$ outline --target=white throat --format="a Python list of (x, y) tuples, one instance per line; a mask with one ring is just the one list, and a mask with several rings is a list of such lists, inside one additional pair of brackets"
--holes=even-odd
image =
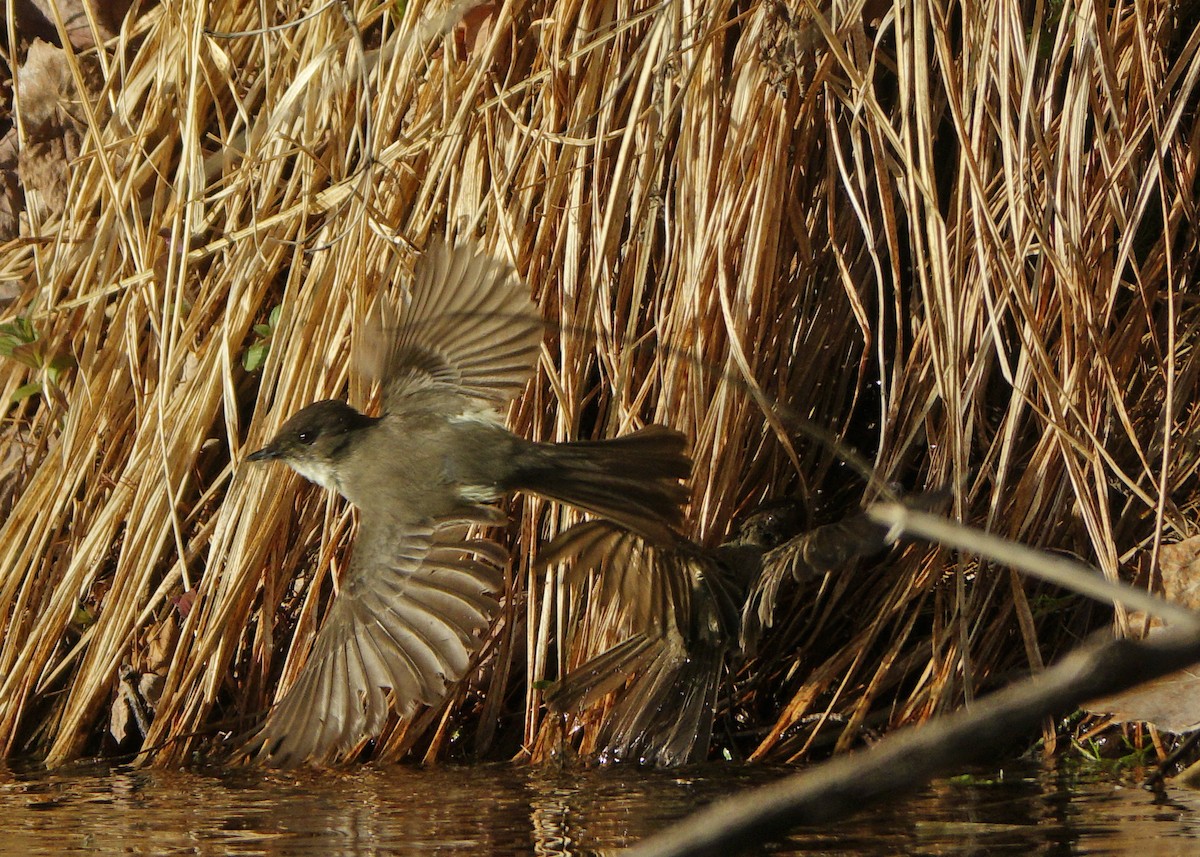
[(325, 462), (288, 460), (288, 465), (306, 479), (323, 487), (341, 494), (341, 488), (334, 469)]

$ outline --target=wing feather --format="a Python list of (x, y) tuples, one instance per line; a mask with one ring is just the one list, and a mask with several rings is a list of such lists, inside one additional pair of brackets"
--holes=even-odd
[(309, 658), (296, 681), (248, 743), (247, 750), (269, 765), (285, 767), (305, 762), (325, 762), (378, 734), (391, 710), (409, 716), (419, 704), (436, 704), (445, 694), (448, 685), (461, 679), (499, 607), (495, 596), (503, 582), (498, 561), (507, 556), (498, 544), (480, 539), (452, 543), (464, 532), (462, 520), (412, 524), (364, 517), (348, 575), (321, 628)]
[(367, 332), (359, 360), (363, 374), (384, 384), (384, 410), (393, 412), (404, 407), (408, 397), (424, 392), (450, 393), (481, 400), (498, 408), (522, 390), (536, 368), (544, 326), (527, 289), (511, 266), (472, 242), (455, 246), (446, 241), (432, 242), (416, 263), (409, 301), (401, 310), (381, 299), (367, 320)]

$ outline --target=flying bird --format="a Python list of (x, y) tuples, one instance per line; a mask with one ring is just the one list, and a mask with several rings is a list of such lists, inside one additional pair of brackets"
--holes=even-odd
[(382, 415), (369, 417), (342, 401), (326, 400), (309, 405), (286, 421), (267, 445), (249, 456), (249, 461), (282, 461), (307, 479), (340, 494), (360, 510), (360, 527), (348, 570), (297, 680), (245, 747), (250, 754), (272, 767), (325, 762), (380, 733), (391, 710), (408, 718), (420, 704), (435, 705), (465, 673), (497, 611), (507, 553), (494, 539), (468, 536), (472, 527), (500, 523), (504, 515), (492, 504), (516, 490), (539, 495), (606, 519), (652, 543), (669, 544), (677, 538), (691, 465), (682, 434), (657, 425), (611, 440), (537, 444), (505, 429), (502, 410), (532, 377), (540, 351), (544, 325), (529, 292), (510, 265), (475, 245), (434, 242), (416, 262), (409, 300), (400, 310), (381, 300), (369, 318), (361, 369), (382, 386)]
[[(577, 524), (560, 535), (542, 559), (548, 565), (566, 565), (568, 587), (578, 591), (594, 578), (600, 600), (608, 610), (622, 610), (628, 634), (616, 644), (572, 669), (545, 694), (551, 711), (576, 715), (610, 700), (592, 744), (595, 757), (602, 763), (630, 760), (667, 768), (707, 759), (715, 720), (733, 692), (732, 677), (755, 650), (764, 632), (774, 625), (776, 609), (785, 601), (782, 589), (813, 583), (891, 545), (893, 536), (863, 513), (803, 532), (798, 506), (787, 500), (763, 504), (744, 520), (730, 540), (711, 550), (684, 538), (667, 545), (646, 542), (639, 534), (615, 528), (603, 520)], [(936, 492), (908, 498), (908, 504), (920, 509), (939, 509), (946, 495)]]

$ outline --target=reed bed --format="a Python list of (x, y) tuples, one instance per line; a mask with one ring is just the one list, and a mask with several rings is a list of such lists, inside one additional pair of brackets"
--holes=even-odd
[[(688, 535), (711, 546), (765, 497), (798, 496), (815, 524), (855, 510), (876, 492), (847, 460), (856, 449), (879, 482), (952, 491), (952, 516), (1025, 543), (1083, 557), (1109, 578), (1146, 576), (1162, 543), (1194, 532), (1197, 456), (1196, 150), (1200, 41), (1196, 4), (953, 3), (629, 0), (487, 5), (353, 2), (254, 4), (221, 0), (136, 11), (101, 48), (63, 52), (63, 108), (80, 130), (58, 195), (29, 189), (21, 236), (0, 247), (0, 276), (15, 295), (0, 317), (37, 333), (36, 360), (0, 359), (0, 397), (38, 391), (7, 407), (0, 435), (0, 749), (57, 765), (87, 754), (142, 751), (141, 760), (170, 765), (221, 752), (298, 672), (353, 539), (351, 512), (290, 474), (240, 464), (291, 412), (320, 397), (371, 398), (350, 364), (366, 309), (379, 291), (396, 292), (429, 235), (472, 233), (516, 262), (551, 324), (537, 377), (509, 413), (512, 428), (538, 440), (607, 436), (655, 421), (686, 432), (696, 461)], [(736, 679), (736, 732), (717, 736), (732, 754), (799, 759), (958, 706), (1013, 674), (1039, 669), (1109, 614), (968, 556), (912, 545), (781, 595), (780, 620)], [(576, 598), (536, 562), (541, 547), (576, 517), (525, 498), (511, 504), (509, 594), (472, 677), (445, 705), (385, 734), (371, 752), (387, 758), (586, 755), (603, 707), (565, 724), (542, 707), (544, 685), (630, 630), (630, 606)], [(155, 706), (145, 736), (110, 737), (116, 710), (143, 693)]]

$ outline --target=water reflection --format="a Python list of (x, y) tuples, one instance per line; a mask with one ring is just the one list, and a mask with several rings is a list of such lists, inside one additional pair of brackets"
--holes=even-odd
[[(781, 774), (760, 768), (704, 767), (682, 773), (638, 770), (566, 771), (491, 765), (475, 767), (396, 767), (327, 773), (111, 771), (89, 770), (32, 775), (0, 773), (0, 854), (47, 855), (359, 855), (405, 854), (586, 855), (611, 852), (627, 846), (711, 800)], [(1163, 800), (1121, 779), (1075, 767), (992, 771), (970, 779), (941, 781), (908, 800), (866, 813), (835, 828), (802, 830), (771, 854), (874, 855), (884, 853), (982, 855), (1029, 852), (1040, 854), (1135, 854), (1142, 857), (1195, 854), (1200, 847), (1200, 797), (1173, 787)]]

